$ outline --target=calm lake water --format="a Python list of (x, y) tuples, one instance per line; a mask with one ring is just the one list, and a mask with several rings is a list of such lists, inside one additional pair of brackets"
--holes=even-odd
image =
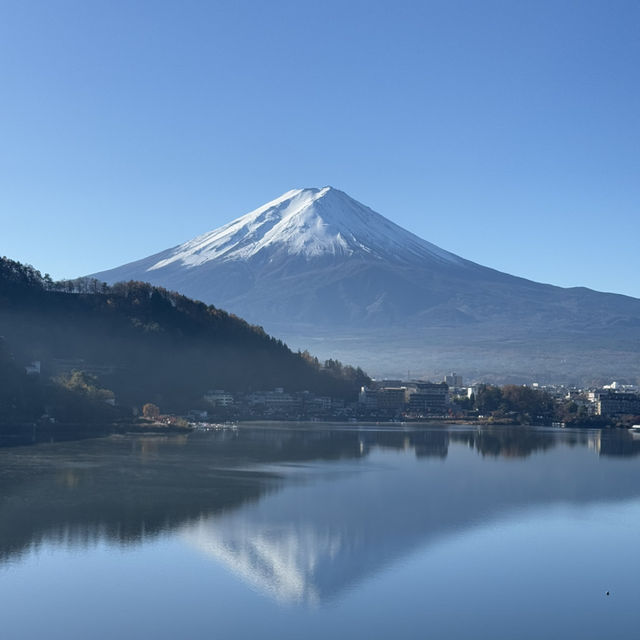
[(247, 428), (181, 437), (121, 437), (0, 450), (0, 635), (6, 639), (223, 638), (509, 638), (632, 638), (640, 625), (640, 442), (627, 433), (518, 428), (417, 427), (367, 428), (294, 428), (284, 424), (279, 428)]

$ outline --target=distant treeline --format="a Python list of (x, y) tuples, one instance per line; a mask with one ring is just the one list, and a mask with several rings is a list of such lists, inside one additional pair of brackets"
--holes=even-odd
[(554, 418), (555, 412), (553, 399), (547, 392), (520, 385), (506, 385), (502, 387), (482, 384), (471, 397), (459, 402), (464, 408), (476, 410), (479, 414), (500, 419), (510, 417), (527, 424), (538, 422), (547, 423)]
[(590, 415), (586, 407), (578, 404), (572, 399), (555, 400), (547, 391), (520, 385), (505, 385), (501, 387), (481, 383), (475, 393), (468, 397), (454, 399), (456, 404), (468, 412), (499, 422), (548, 425), (554, 422), (561, 422), (568, 426), (592, 427), (629, 426), (638, 419), (633, 416), (619, 416), (613, 417)]
[[(31, 418), (34, 414), (50, 413), (51, 404), (61, 413), (59, 395), (81, 398), (83, 410), (76, 409), (82, 417), (92, 406), (111, 414), (107, 400), (126, 410), (152, 401), (164, 412), (181, 412), (197, 406), (206, 390), (218, 388), (234, 391), (249, 391), (283, 387), (291, 391), (308, 390), (318, 394), (347, 399), (355, 398), (360, 386), (370, 381), (363, 371), (332, 360), (322, 363), (307, 353), (294, 353), (281, 341), (267, 335), (261, 327), (251, 325), (236, 316), (173, 292), (141, 282), (120, 283), (110, 286), (90, 278), (56, 282), (32, 267), (6, 258), (0, 258), (0, 374), (6, 384), (0, 385), (0, 420)], [(41, 375), (27, 377), (23, 366), (33, 361), (41, 362)], [(73, 370), (83, 374), (73, 376)]]

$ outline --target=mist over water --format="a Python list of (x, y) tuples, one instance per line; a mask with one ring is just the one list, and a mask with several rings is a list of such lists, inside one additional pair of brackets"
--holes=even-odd
[(3, 635), (10, 638), (217, 637), (252, 638), (348, 637), (451, 638), (627, 637), (634, 628), (638, 596), (636, 549), (640, 533), (640, 443), (627, 433), (518, 428), (481, 429), (437, 426), (374, 428), (335, 427), (301, 428), (277, 426), (176, 437), (128, 437), (0, 450), (0, 591), (3, 603)]

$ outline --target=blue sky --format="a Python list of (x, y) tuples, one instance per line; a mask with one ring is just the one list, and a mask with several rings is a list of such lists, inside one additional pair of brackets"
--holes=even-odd
[(0, 254), (30, 263), (58, 278), (82, 275), (144, 257), (212, 229), (295, 187), (333, 185), (426, 239), (468, 259), (521, 276), (565, 286), (581, 285), (640, 297), (640, 7), (638, 1), (538, 1), (310, 2), (54, 0), (1, 0), (0, 15)]

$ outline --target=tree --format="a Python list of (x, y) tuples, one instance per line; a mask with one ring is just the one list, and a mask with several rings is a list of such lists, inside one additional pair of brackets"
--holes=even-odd
[(475, 399), (477, 409), (482, 413), (489, 413), (499, 409), (502, 401), (502, 393), (501, 388), (483, 384), (479, 386)]
[(553, 411), (553, 400), (546, 392), (530, 388), (525, 386), (506, 385), (502, 388), (503, 398), (503, 403), (506, 410), (511, 411), (530, 418), (534, 418), (537, 416), (550, 416)]
[(152, 403), (146, 403), (143, 407), (142, 411), (145, 418), (150, 419), (157, 420), (160, 415), (160, 411), (158, 406)]

